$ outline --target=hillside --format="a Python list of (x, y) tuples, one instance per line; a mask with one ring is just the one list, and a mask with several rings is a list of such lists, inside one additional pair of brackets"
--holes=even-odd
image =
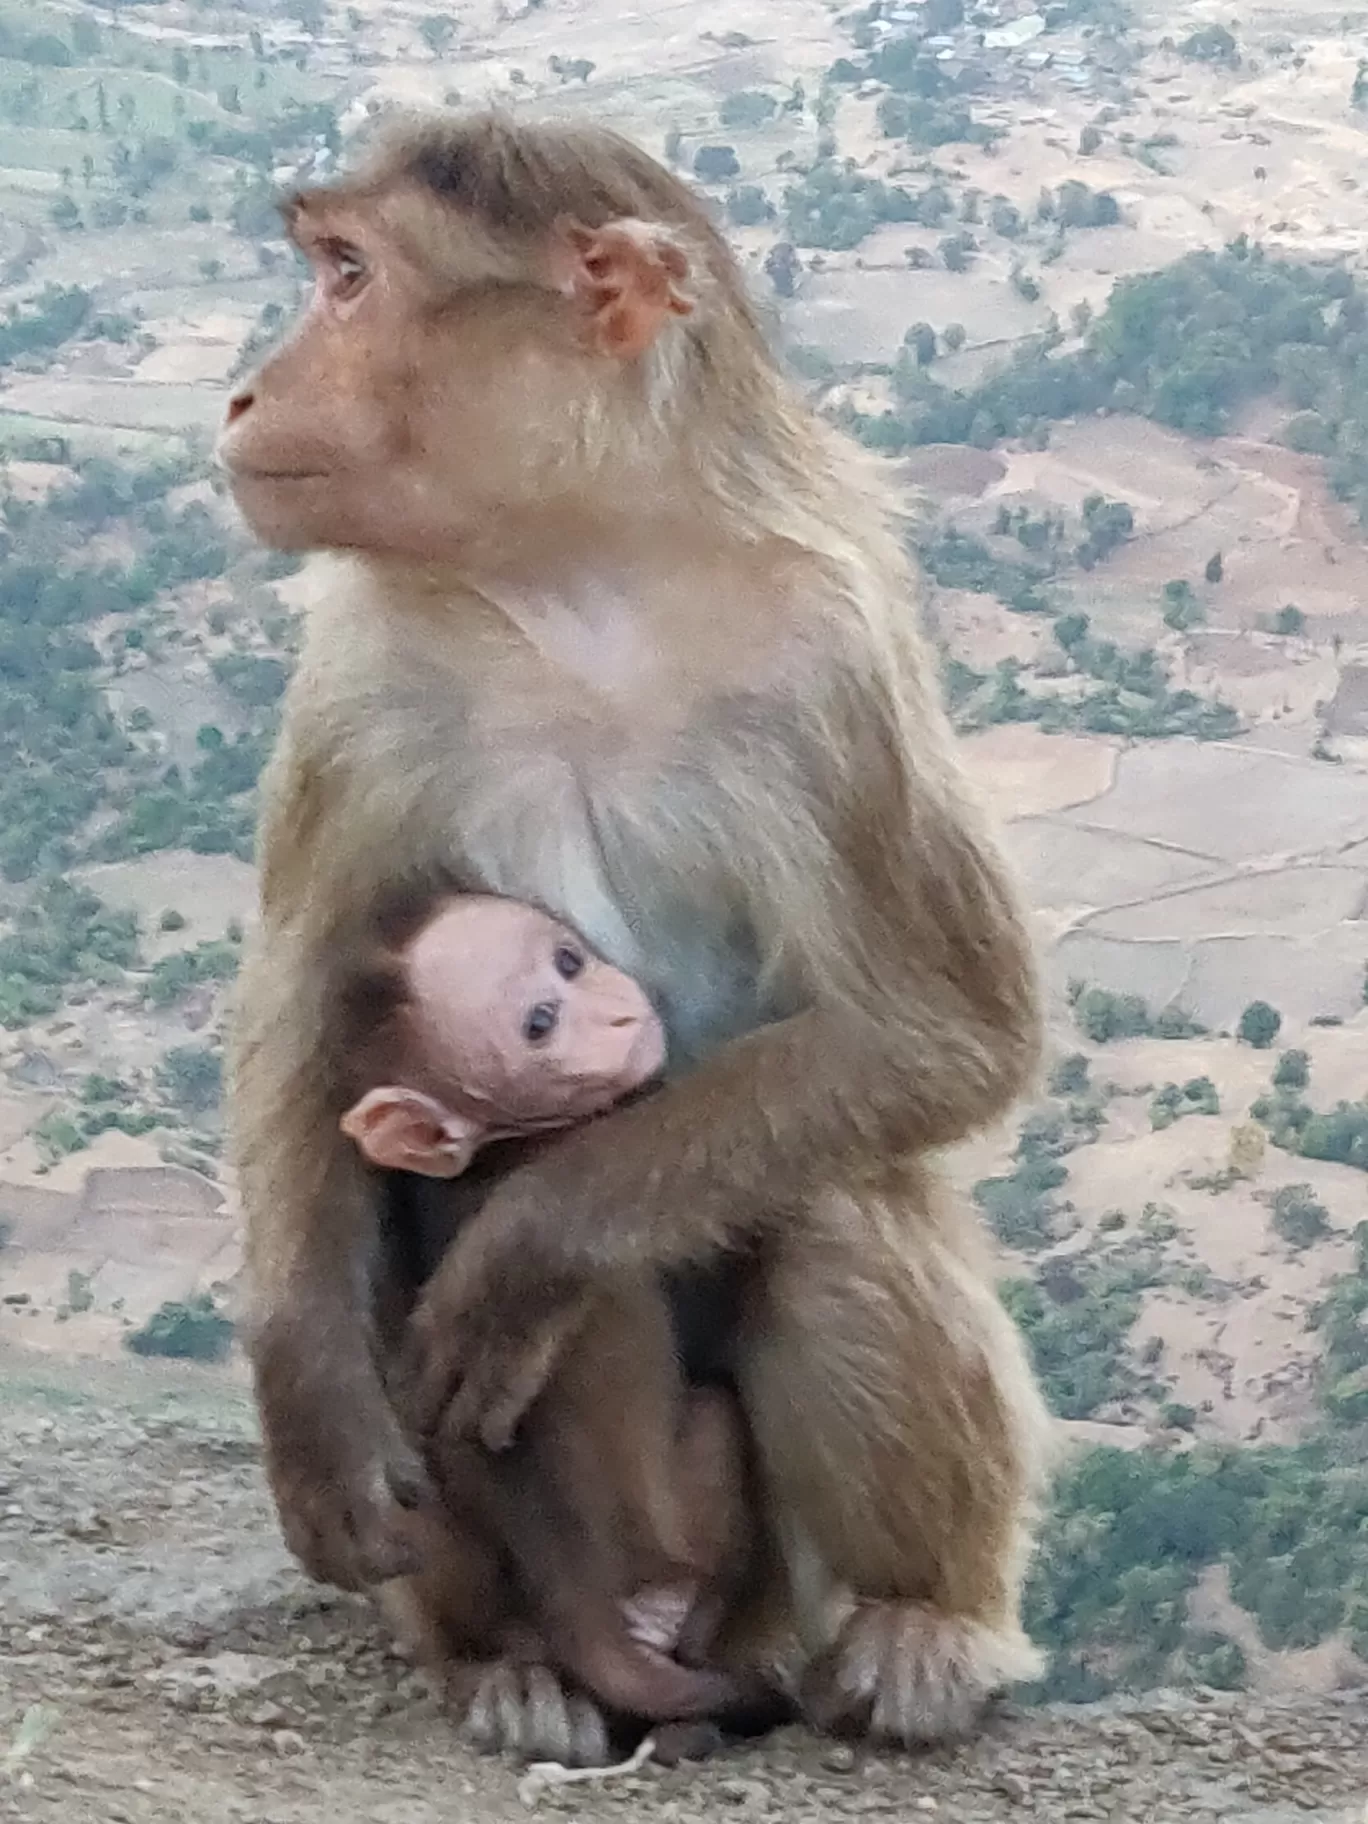
[[(635, 12), (606, 0), (251, 4), (0, 0), (0, 1382), (111, 1375), (137, 1345), (224, 1351), (240, 1259), (220, 1122), (222, 1031), (252, 897), (253, 796), (313, 578), (248, 545), (208, 457), (227, 388), (286, 321), (301, 284), (271, 201), (293, 172), (328, 169), (367, 114), (396, 100), (531, 102), (617, 124), (695, 178), (726, 220), (785, 355), (823, 409), (879, 454), (902, 492), (967, 763), (999, 818), (1035, 903), (1052, 996), (1052, 1076), (1038, 1104), (949, 1163), (1000, 1242), (1006, 1293), (1074, 1445), (1032, 1594), (1033, 1626), (1056, 1656), (1042, 1699), (1169, 1686), (1328, 1696), (1368, 1667), (1368, 1340), (1368, 925), (1368, 281), (1361, 153), (1368, 116), (1368, 27), (1306, 8), (1254, 4), (1232, 25), (1204, 0), (1128, 8), (1124, 0), (888, 0), (849, 10), (810, 0), (695, 1)], [(198, 1370), (213, 1400), (241, 1397), (238, 1358)]]

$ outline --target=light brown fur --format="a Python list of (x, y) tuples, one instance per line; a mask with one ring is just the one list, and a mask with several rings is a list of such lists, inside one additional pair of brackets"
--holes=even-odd
[[(403, 128), (352, 181), (299, 202), (294, 227), (322, 274), (316, 306), (233, 406), (223, 449), (243, 511), (269, 543), (354, 548), (331, 569), (264, 790), (263, 931), (241, 985), (233, 1105), (258, 1316), (254, 1355), (269, 1465), (290, 1544), (319, 1573), (354, 1586), (402, 1565), (402, 1514), (423, 1476), (388, 1407), (367, 1341), (367, 1270), (377, 1242), (378, 1190), (339, 1141), (332, 1005), (338, 967), (388, 881), (413, 877), (540, 902), (651, 991), (665, 1018), (674, 1078), (663, 1093), (562, 1138), (500, 1181), (439, 1266), (412, 1327), (423, 1420), (496, 1441), (509, 1433), (574, 1330), (586, 1284), (753, 1251), (762, 1264), (737, 1344), (738, 1377), (787, 1574), (728, 1650), (737, 1663), (778, 1667), (819, 1722), (897, 1741), (936, 1740), (968, 1727), (988, 1693), (1038, 1664), (1019, 1626), (1019, 1592), (1048, 1428), (1017, 1334), (995, 1299), (969, 1214), (945, 1207), (924, 1156), (999, 1116), (1028, 1083), (1040, 1044), (1036, 978), (1017, 898), (963, 785), (916, 616), (916, 588), (870, 466), (801, 402), (766, 352), (733, 259), (685, 187), (636, 149), (596, 129), (475, 119)], [(662, 307), (655, 279), (638, 271), (643, 225), (687, 265), (688, 314)], [(353, 284), (342, 241), (378, 279)], [(564, 218), (599, 233), (590, 260)]]

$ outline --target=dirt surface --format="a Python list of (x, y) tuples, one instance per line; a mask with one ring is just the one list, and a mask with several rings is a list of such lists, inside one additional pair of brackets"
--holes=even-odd
[(1368, 1797), (1368, 1715), (1358, 1693), (1278, 1706), (1211, 1695), (1026, 1712), (1005, 1705), (972, 1746), (913, 1759), (866, 1754), (792, 1730), (694, 1769), (645, 1768), (610, 1780), (520, 1795), (519, 1770), (468, 1752), (420, 1679), (389, 1651), (363, 1604), (307, 1584), (280, 1547), (260, 1475), (250, 1409), (240, 1389), (211, 1371), (129, 1362), (103, 1366), (96, 1392), (78, 1364), (54, 1364), (9, 1346), (0, 1356), (0, 1817), (35, 1824), (162, 1824), (163, 1819), (274, 1824), (326, 1817), (338, 1824), (458, 1824), (526, 1817), (530, 1806), (574, 1818), (817, 1819), (876, 1815), (967, 1820), (1084, 1820), (1272, 1824), (1295, 1818), (1360, 1824)]

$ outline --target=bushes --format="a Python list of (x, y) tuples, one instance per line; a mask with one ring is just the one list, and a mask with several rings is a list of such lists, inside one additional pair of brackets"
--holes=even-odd
[(159, 1063), (157, 1074), (159, 1084), (167, 1096), (181, 1111), (192, 1116), (205, 1113), (217, 1106), (222, 1094), (223, 1072), (221, 1055), (209, 1046), (183, 1046), (170, 1049)]
[(1027, 1627), (1052, 1656), (1041, 1696), (1060, 1699), (1193, 1680), (1233, 1687), (1243, 1678), (1243, 1656), (1235, 1642), (1187, 1627), (1186, 1596), (1204, 1565), (1228, 1563), (1234, 1597), (1253, 1614), (1265, 1644), (1278, 1648), (1315, 1645), (1356, 1612), (1368, 1579), (1368, 1539), (1360, 1528), (1368, 1506), (1368, 1474), (1354, 1461), (1341, 1466), (1323, 1446), (1311, 1444), (1300, 1448), (1198, 1448), (1172, 1453), (1095, 1450), (1075, 1461), (1058, 1479), (1044, 1543), (1027, 1588)]
[(729, 130), (755, 128), (766, 124), (774, 118), (778, 111), (778, 103), (771, 95), (759, 90), (742, 90), (729, 95), (722, 102), (719, 113), (720, 125)]
[(1309, 1183), (1298, 1183), (1279, 1188), (1273, 1195), (1271, 1221), (1275, 1232), (1290, 1245), (1299, 1248), (1309, 1245), (1329, 1232), (1328, 1210), (1315, 1196)]
[(1350, 1103), (1342, 1101), (1329, 1114), (1310, 1116), (1301, 1131), (1299, 1149), (1303, 1157), (1332, 1161), (1368, 1171), (1368, 1105), (1362, 1102)]
[(1106, 1257), (1101, 1262), (1078, 1256), (1063, 1299), (1052, 1295), (1046, 1285), (1022, 1280), (1008, 1281), (1001, 1289), (1004, 1303), (1026, 1337), (1043, 1392), (1052, 1410), (1065, 1419), (1085, 1419), (1109, 1402), (1127, 1397), (1137, 1390), (1138, 1379), (1126, 1356), (1126, 1341), (1140, 1311), (1139, 1291), (1131, 1276)]
[[(1297, 404), (1320, 428), (1306, 420), (1297, 431), (1324, 445), (1335, 491), (1368, 517), (1368, 446), (1360, 431), (1368, 416), (1368, 365), (1360, 359), (1366, 303), (1344, 267), (1300, 264), (1266, 257), (1241, 238), (1219, 253), (1195, 253), (1158, 272), (1125, 279), (1115, 285), (1105, 311), (1087, 324), (1082, 349), (1062, 354), (1044, 339), (1023, 345), (1005, 367), (965, 393), (935, 386), (882, 418), (856, 417), (856, 434), (889, 451), (927, 442), (967, 442), (975, 425), (988, 440), (1025, 435), (1035, 424), (1102, 410), (1129, 410), (1196, 435), (1218, 434), (1243, 404), (1282, 385), (1295, 368)], [(1008, 232), (1012, 219), (994, 203), (987, 219), (996, 232)]]
[(1056, 1160), (1048, 1158), (1025, 1159), (1011, 1174), (981, 1180), (973, 1186), (973, 1199), (984, 1212), (995, 1235), (1006, 1246), (1025, 1251), (1046, 1247), (1053, 1238), (1052, 1221), (1058, 1207), (1051, 1193), (1067, 1182), (1068, 1170)]
[(62, 878), (51, 878), (15, 913), (9, 932), (0, 939), (0, 1024), (14, 1030), (57, 1010), (70, 986), (95, 981), (113, 982), (138, 961), (137, 925), (133, 913), (112, 911), (91, 892)]
[(1092, 569), (1130, 536), (1134, 529), (1134, 514), (1125, 501), (1110, 501), (1100, 494), (1092, 494), (1084, 500), (1082, 508), (1085, 536), (1075, 551), (1075, 560), (1086, 570)]
[(177, 951), (161, 958), (153, 967), (143, 989), (143, 997), (152, 1007), (168, 1007), (194, 986), (229, 981), (236, 975), (240, 960), (240, 948), (227, 939), (203, 941), (192, 950)]
[(1239, 1038), (1256, 1049), (1267, 1049), (1274, 1043), (1282, 1024), (1281, 1015), (1268, 1002), (1257, 1000), (1247, 1005), (1241, 1014), (1238, 1026)]
[(1055, 1064), (1049, 1078), (1049, 1090), (1052, 1095), (1074, 1096), (1084, 1093), (1089, 1086), (1090, 1064), (1085, 1054), (1076, 1052), (1067, 1055)]
[(733, 147), (726, 145), (705, 145), (699, 147), (694, 156), (693, 165), (694, 174), (701, 182), (708, 183), (728, 182), (739, 175), (741, 167)]
[(1105, 1043), (1115, 1039), (1148, 1035), (1153, 1028), (1150, 1012), (1145, 1002), (1140, 996), (1129, 994), (1116, 994), (1100, 988), (1084, 988), (1074, 1003), (1074, 1019), (1083, 1035), (1095, 1043)]
[(1175, 1083), (1167, 1083), (1152, 1097), (1149, 1110), (1152, 1131), (1160, 1131), (1186, 1115), (1197, 1114), (1217, 1115), (1220, 1111), (1217, 1092), (1210, 1078), (1206, 1076), (1190, 1080), (1182, 1086)]
[(226, 1359), (232, 1347), (234, 1325), (219, 1310), (211, 1292), (196, 1295), (184, 1302), (169, 1301), (160, 1306), (144, 1326), (127, 1334), (124, 1340), (126, 1349), (141, 1356), (157, 1356), (217, 1363)]

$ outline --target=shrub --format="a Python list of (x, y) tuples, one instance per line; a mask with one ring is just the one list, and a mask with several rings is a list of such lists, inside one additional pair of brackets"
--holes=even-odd
[(1056, 1063), (1050, 1074), (1049, 1085), (1050, 1094), (1060, 1096), (1082, 1095), (1089, 1087), (1090, 1062), (1085, 1054), (1076, 1052), (1067, 1055)]
[(1304, 1049), (1292, 1049), (1283, 1053), (1274, 1069), (1272, 1081), (1276, 1088), (1283, 1089), (1303, 1090), (1308, 1086), (1310, 1078), (1309, 1055)]
[(1272, 1226), (1280, 1237), (1294, 1247), (1304, 1247), (1328, 1233), (1330, 1227), (1326, 1208), (1315, 1196), (1311, 1186), (1305, 1182), (1279, 1188), (1272, 1198)]
[(693, 159), (694, 174), (701, 181), (707, 183), (727, 182), (739, 175), (741, 167), (734, 148), (728, 145), (706, 145), (698, 148)]
[(212, 1362), (222, 1362), (231, 1351), (234, 1329), (232, 1322), (218, 1310), (212, 1294), (199, 1293), (185, 1302), (168, 1301), (162, 1304), (144, 1326), (127, 1334), (124, 1340), (126, 1348), (135, 1354)]
[(1256, 1049), (1270, 1048), (1282, 1027), (1281, 1014), (1266, 1001), (1257, 1000), (1247, 1005), (1240, 1017), (1238, 1028), (1239, 1038)]
[(216, 1106), (221, 1098), (223, 1073), (221, 1055), (206, 1046), (183, 1046), (169, 1050), (158, 1065), (157, 1076), (161, 1087), (176, 1106), (188, 1114), (204, 1113)]
[(1148, 1008), (1142, 997), (1131, 994), (1116, 994), (1101, 988), (1085, 988), (1074, 1004), (1074, 1018), (1082, 1034), (1094, 1043), (1105, 1043), (1115, 1039), (1145, 1035), (1151, 1031), (1152, 1023)]
[(772, 120), (778, 111), (778, 103), (771, 95), (759, 90), (742, 90), (729, 95), (723, 100), (719, 113), (720, 124), (729, 130), (759, 127)]

